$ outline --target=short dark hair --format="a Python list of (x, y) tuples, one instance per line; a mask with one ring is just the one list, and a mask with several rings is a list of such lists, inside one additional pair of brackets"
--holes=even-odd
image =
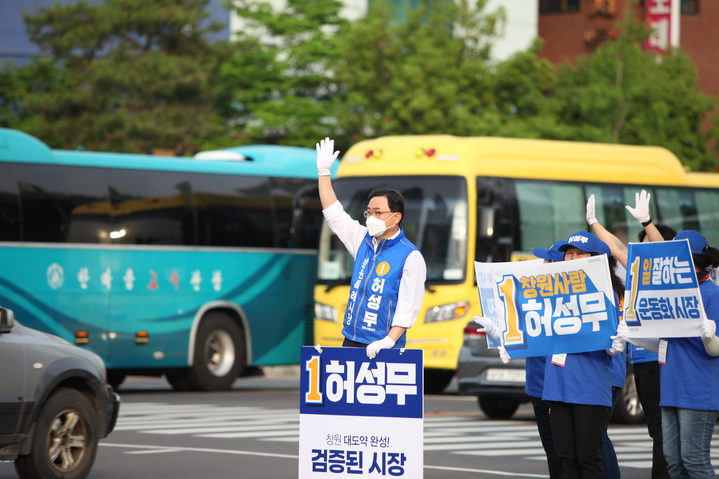
[[(662, 224), (655, 224), (655, 226), (665, 241), (673, 240), (677, 233), (674, 229), (666, 225)], [(638, 238), (639, 242), (643, 242), (646, 236), (646, 232), (643, 228), (638, 234)]]
[(375, 189), (370, 192), (368, 196), (368, 200), (370, 200), (374, 197), (382, 196), (387, 198), (389, 210), (393, 212), (398, 212), (402, 214), (402, 218), (403, 220), (405, 207), (403, 195), (399, 191), (392, 189)]

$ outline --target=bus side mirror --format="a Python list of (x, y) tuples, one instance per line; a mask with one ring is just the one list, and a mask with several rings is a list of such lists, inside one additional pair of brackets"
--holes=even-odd
[(4, 333), (8, 333), (14, 326), (14, 315), (13, 311), (8, 309), (0, 308), (0, 334)]
[(479, 220), (479, 227), (478, 236), (481, 238), (492, 238), (494, 235), (494, 229), (495, 215), (496, 209), (492, 207), (487, 206), (482, 208)]

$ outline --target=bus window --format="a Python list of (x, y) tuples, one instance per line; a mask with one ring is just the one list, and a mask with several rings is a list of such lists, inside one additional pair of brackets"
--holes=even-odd
[[(276, 211), (282, 228), (278, 228), (280, 234), (287, 234), (286, 238), (281, 240), (280, 245), (293, 248), (318, 249), (320, 234), (324, 221), (318, 189), (315, 182), (301, 181), (306, 184), (294, 192), (291, 207), (288, 211)], [(285, 216), (289, 219), (287, 225), (281, 220)], [(289, 230), (284, 229), (289, 224)]]
[(657, 203), (661, 217), (661, 222), (679, 231), (686, 229), (699, 229), (696, 214), (696, 208), (692, 190), (684, 190), (677, 188), (656, 188)]
[(109, 179), (112, 210), (112, 239), (114, 243), (133, 244), (190, 245), (195, 244), (194, 211), (194, 201), (192, 188), (186, 177), (177, 173), (165, 172), (116, 170), (111, 174)]
[(0, 241), (16, 241), (20, 240), (20, 211), (19, 204), (18, 187), (14, 171), (14, 165), (8, 164), (0, 165)]
[(276, 247), (274, 228), (273, 202), (269, 196), (270, 188), (270, 179), (264, 176), (241, 176), (223, 177), (215, 175), (197, 175), (193, 180), (193, 190), (198, 198), (197, 207), (199, 230), (199, 244), (210, 246), (257, 247), (271, 248)]
[[(467, 248), (466, 239), (468, 223), (467, 187), (465, 179), (460, 177), (440, 176), (405, 176), (398, 177), (342, 178), (335, 181), (334, 189), (345, 210), (355, 219), (364, 224), (363, 212), (366, 208), (370, 191), (376, 188), (387, 188), (399, 190), (405, 199), (405, 213), (401, 224), (408, 238), (421, 250), (427, 265), (427, 283), (463, 281), (466, 275)], [(352, 273), (353, 259), (339, 240), (325, 229), (322, 234), (321, 242), (328, 247), (322, 248), (319, 269), (319, 282), (326, 283), (348, 284)]]
[[(49, 165), (17, 165), (16, 170), (23, 218), (22, 227), (22, 240), (41, 242), (78, 242), (99, 243), (107, 232), (107, 190), (104, 177), (100, 170), (92, 168), (72, 167)], [(83, 227), (71, 228), (73, 214), (93, 204), (102, 212), (98, 216), (105, 215), (103, 219), (92, 221)]]
[[(638, 234), (642, 227), (626, 209), (626, 205), (634, 206), (636, 201), (635, 195), (640, 191), (641, 187), (621, 185), (604, 185), (588, 184), (586, 188), (586, 198), (594, 194), (595, 200), (595, 209), (597, 220), (610, 232), (616, 236), (624, 243), (635, 242)], [(654, 197), (650, 206), (650, 215), (656, 219), (656, 210), (653, 205)]]
[(573, 232), (586, 229), (585, 210), (585, 203), (582, 188), (579, 184), (517, 180), (516, 187), (521, 233), (521, 251), (531, 251), (538, 246), (548, 247), (558, 239), (566, 237)]
[(697, 190), (695, 193), (698, 216), (700, 226), (700, 230), (707, 239), (710, 245), (719, 244), (719, 192), (715, 191), (701, 190)]
[(514, 179), (478, 176), (476, 180), (477, 190), (477, 230), (475, 250), (475, 261), (486, 262), (493, 262), (510, 261), (515, 244), (520, 244), (517, 240), (519, 233), (516, 220), (517, 211)]

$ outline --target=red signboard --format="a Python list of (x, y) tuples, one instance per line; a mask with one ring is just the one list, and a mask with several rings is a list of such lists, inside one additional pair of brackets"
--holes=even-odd
[(646, 41), (645, 48), (649, 51), (654, 51), (662, 53), (667, 52), (672, 44), (673, 27), (672, 20), (672, 0), (645, 0), (646, 12), (646, 20), (649, 28), (652, 29), (652, 33)]

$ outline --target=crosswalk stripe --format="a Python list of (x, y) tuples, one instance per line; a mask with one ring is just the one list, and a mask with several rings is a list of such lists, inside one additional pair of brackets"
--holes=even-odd
[[(168, 435), (191, 435), (195, 437), (223, 439), (253, 439), (260, 441), (299, 443), (299, 412), (295, 409), (277, 409), (239, 406), (228, 407), (200, 404), (175, 405), (159, 403), (134, 403), (123, 405), (114, 431), (133, 431), (144, 434)], [(482, 456), (520, 456), (524, 459), (535, 461), (547, 461), (534, 421), (501, 420), (497, 421), (478, 420), (476, 416), (431, 415), (424, 418), (424, 451), (449, 451), (455, 454)], [(609, 435), (613, 442), (621, 467), (652, 469), (652, 441), (645, 429), (610, 426)], [(712, 458), (719, 458), (719, 431), (713, 438)], [(163, 448), (153, 452), (176, 452), (174, 448)]]

